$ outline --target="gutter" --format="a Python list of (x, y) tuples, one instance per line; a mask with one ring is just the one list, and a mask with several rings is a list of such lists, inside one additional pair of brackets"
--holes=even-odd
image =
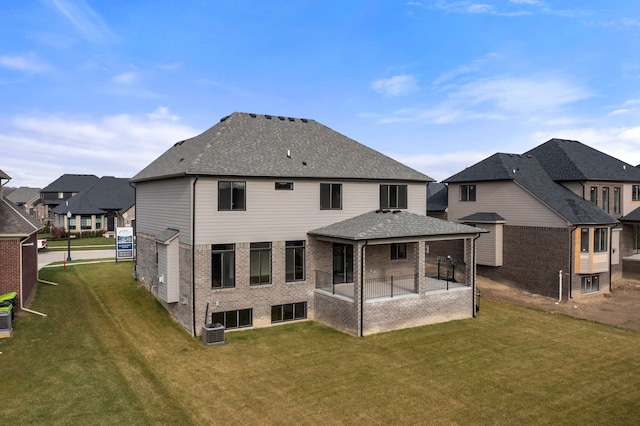
[[(135, 246), (133, 251), (134, 255), (133, 259), (134, 267), (133, 275), (134, 281), (137, 281), (137, 223), (136, 221), (136, 225), (134, 228), (134, 234), (133, 232)], [(134, 189), (134, 206), (138, 207), (137, 206), (137, 189), (136, 185), (129, 181), (129, 185)]]
[(571, 231), (570, 236), (571, 240), (570, 245), (571, 248), (570, 253), (569, 276), (568, 299), (572, 299), (572, 288), (573, 274), (574, 252), (576, 248), (574, 246), (575, 239), (574, 237), (574, 233), (578, 228), (577, 224)]
[(472, 317), (476, 319), (476, 313), (479, 309), (476, 300), (476, 295), (477, 289), (476, 285), (477, 277), (476, 254), (476, 241), (481, 235), (479, 232), (473, 240), (472, 264), (473, 270), (472, 296)]
[(364, 337), (363, 333), (364, 323), (364, 263), (364, 252), (365, 248), (368, 244), (368, 240), (365, 240), (364, 244), (361, 248), (360, 258), (361, 262), (360, 269), (360, 286), (361, 284), (360, 293), (360, 324), (359, 337)]
[[(196, 306), (195, 293), (196, 295), (195, 286), (195, 240), (196, 198), (196, 185), (199, 177), (197, 174), (193, 182), (192, 205), (191, 242), (192, 259), (191, 266), (191, 276), (192, 298), (191, 302), (192, 304), (192, 337), (196, 337)], [(205, 321), (206, 324), (206, 318)]]

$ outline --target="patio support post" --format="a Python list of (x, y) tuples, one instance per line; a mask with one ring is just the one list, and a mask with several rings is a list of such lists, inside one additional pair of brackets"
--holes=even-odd
[(368, 240), (365, 240), (364, 244), (361, 246), (360, 255), (360, 325), (359, 336), (363, 338), (364, 320), (364, 265), (364, 256), (365, 248), (368, 244)]

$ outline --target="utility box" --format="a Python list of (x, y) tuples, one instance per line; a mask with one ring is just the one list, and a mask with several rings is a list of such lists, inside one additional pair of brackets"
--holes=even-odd
[(206, 345), (221, 345), (226, 343), (224, 334), (225, 328), (222, 324), (216, 323), (211, 323), (203, 326), (202, 331), (202, 343)]

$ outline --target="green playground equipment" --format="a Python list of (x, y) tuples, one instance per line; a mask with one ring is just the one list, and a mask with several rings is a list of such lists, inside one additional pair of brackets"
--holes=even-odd
[(14, 313), (14, 307), (16, 306), (17, 292), (11, 292), (4, 294), (0, 295), (0, 312), (10, 312), (13, 319)]

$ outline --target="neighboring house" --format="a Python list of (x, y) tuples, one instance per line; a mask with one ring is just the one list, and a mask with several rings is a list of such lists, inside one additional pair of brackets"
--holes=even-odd
[(18, 302), (15, 308), (18, 312), (31, 301), (37, 283), (37, 233), (43, 227), (19, 207), (3, 196), (2, 187), (10, 180), (9, 176), (0, 170), (0, 294), (14, 292), (18, 293)]
[[(53, 225), (68, 229), (70, 224), (71, 232), (98, 231), (105, 231), (107, 237), (114, 237), (115, 227), (132, 226), (135, 220), (135, 189), (131, 185), (128, 178), (118, 178), (106, 176), (99, 179), (89, 187), (70, 198), (66, 203), (59, 205), (53, 209)], [(73, 214), (70, 220), (66, 217), (69, 211)]]
[[(151, 291), (186, 330), (199, 335), (203, 324), (222, 323), (227, 329), (267, 326), (293, 320), (312, 319), (357, 336), (390, 330), (474, 316), (476, 307), (474, 255), (475, 239), (484, 230), (426, 217), (426, 184), (433, 179), (379, 153), (312, 120), (235, 112), (199, 136), (177, 143), (131, 179), (136, 185), (136, 276)], [(438, 244), (459, 240), (463, 248), (455, 263)], [(443, 279), (457, 265), (460, 282)]]
[(443, 183), (430, 182), (427, 187), (427, 215), (433, 217), (445, 220), (447, 220), (448, 194), (448, 187)]
[(40, 200), (40, 188), (23, 187), (19, 187), (10, 194), (5, 197), (9, 200), (18, 206), (24, 209), (28, 214), (37, 219), (42, 219), (37, 216), (37, 211), (36, 207)]
[(626, 264), (637, 265), (639, 215), (640, 201), (640, 170), (630, 165), (576, 141), (553, 139), (521, 155), (515, 154), (496, 154), (445, 180), (449, 187), (448, 208), (449, 219), (462, 223), (479, 225), (491, 232), (478, 239), (478, 274), (509, 282), (535, 293), (553, 297), (574, 297), (585, 294), (610, 291), (611, 279), (623, 274), (624, 269), (632, 270)]
[(40, 191), (40, 212), (43, 222), (51, 225), (53, 220), (53, 209), (60, 205), (65, 205), (68, 200), (73, 196), (91, 186), (99, 180), (98, 176), (92, 175), (64, 174), (53, 182)]

